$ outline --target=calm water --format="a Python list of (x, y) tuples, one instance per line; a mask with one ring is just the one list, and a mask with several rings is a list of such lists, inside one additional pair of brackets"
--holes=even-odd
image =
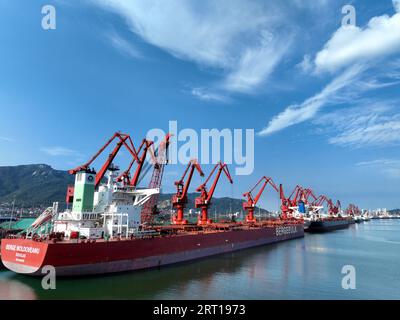
[[(178, 299), (361, 299), (400, 299), (400, 220), (369, 221), (358, 225), (352, 225), (349, 229), (324, 234), (306, 235), (305, 239), (294, 240), (279, 244), (266, 246), (157, 269), (107, 276), (78, 279), (57, 280), (57, 289), (45, 291), (41, 287), (41, 280), (14, 274), (8, 271), (0, 271), (0, 298), (5, 299)], [(342, 275), (341, 270), (344, 265), (353, 265), (356, 269), (356, 290), (343, 290), (341, 286)]]

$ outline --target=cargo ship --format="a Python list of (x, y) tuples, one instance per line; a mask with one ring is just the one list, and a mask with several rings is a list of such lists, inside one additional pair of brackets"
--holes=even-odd
[(313, 218), (310, 223), (309, 227), (305, 230), (308, 232), (327, 232), (335, 230), (348, 228), (351, 223), (351, 219), (350, 218), (337, 216), (338, 217), (321, 217)]
[(263, 245), (303, 237), (304, 233), (302, 222), (279, 220), (262, 221), (248, 224), (244, 222), (230, 223), (215, 223), (210, 221), (200, 224), (149, 226), (145, 227), (141, 220), (141, 208), (154, 195), (159, 193), (160, 189), (138, 188), (118, 182), (116, 170), (108, 171), (108, 181), (95, 188), (96, 172), (88, 168), (76, 173), (72, 208), (58, 213), (58, 206), (54, 205), (52, 210), (43, 213), (32, 226), (19, 236), (11, 236), (1, 241), (1, 259), (6, 268), (20, 274), (33, 275), (42, 275), (43, 267), (49, 265), (55, 268), (57, 276), (77, 276), (112, 273), (157, 267)]

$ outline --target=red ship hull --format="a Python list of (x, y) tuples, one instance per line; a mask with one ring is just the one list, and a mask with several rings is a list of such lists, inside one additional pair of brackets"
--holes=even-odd
[(3, 239), (1, 246), (2, 261), (7, 268), (18, 273), (32, 275), (42, 275), (41, 271), (44, 266), (50, 265), (55, 267), (57, 276), (75, 276), (121, 272), (149, 268), (186, 261), (272, 243), (303, 237), (304, 233), (302, 224), (295, 225), (271, 226), (256, 228), (222, 231), (216, 231), (208, 233), (186, 233), (182, 235), (177, 235), (144, 239), (101, 241), (86, 243), (67, 241), (54, 243), (50, 242), (40, 242), (29, 239)]

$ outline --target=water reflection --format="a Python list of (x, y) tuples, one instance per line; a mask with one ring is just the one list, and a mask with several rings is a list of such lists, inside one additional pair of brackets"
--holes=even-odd
[[(57, 279), (57, 290), (42, 290), (40, 279), (21, 276), (7, 271), (0, 272), (0, 298), (7, 299), (174, 299), (358, 299), (374, 299), (378, 298), (400, 299), (400, 284), (398, 244), (400, 243), (400, 221), (373, 221), (352, 226), (347, 230), (340, 230), (325, 234), (307, 234), (305, 238), (246, 250), (156, 269), (115, 275), (68, 279)], [(344, 291), (341, 286), (342, 267), (347, 264), (355, 265), (357, 272), (357, 290)]]
[[(57, 290), (42, 290), (40, 279), (14, 274), (8, 271), (3, 271), (0, 275), (3, 284), (9, 284), (9, 290), (19, 291), (19, 287), (14, 287), (10, 284), (18, 284), (23, 288), (29, 288), (33, 294), (27, 298), (50, 299), (60, 299), (67, 298), (78, 299), (97, 298), (104, 299), (108, 298), (121, 299), (146, 299), (168, 297), (175, 295), (189, 299), (194, 297), (205, 298), (212, 294), (211, 290), (216, 290), (215, 283), (224, 278), (238, 277), (249, 279), (254, 279), (255, 284), (260, 276), (265, 278), (270, 260), (274, 259), (278, 245), (265, 246), (228, 254), (221, 255), (186, 263), (178, 264), (157, 269), (148, 270), (112, 275), (83, 278), (57, 279)], [(285, 264), (285, 277), (281, 280), (285, 281), (290, 264), (290, 252), (287, 249), (281, 263)], [(7, 277), (1, 275), (6, 273)]]
[[(0, 279), (0, 300), (34, 300), (38, 298), (34, 290), (28, 285), (16, 280), (10, 279), (10, 276), (6, 276)], [(8, 275), (12, 275), (12, 274), (7, 272)]]

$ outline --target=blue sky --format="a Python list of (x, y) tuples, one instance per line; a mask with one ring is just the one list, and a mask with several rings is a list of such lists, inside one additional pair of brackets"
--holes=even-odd
[[(216, 196), (239, 196), (264, 175), (271, 176), (290, 191), (298, 184), (311, 187), (319, 194), (325, 194), (346, 204), (353, 202), (364, 208), (400, 208), (400, 117), (399, 108), (400, 54), (400, 2), (388, 0), (378, 1), (329, 1), (325, 0), (293, 1), (127, 1), (120, 0), (46, 1), (0, 0), (0, 156), (0, 165), (47, 163), (58, 169), (68, 169), (87, 160), (105, 140), (118, 130), (130, 133), (137, 144), (152, 127), (168, 130), (168, 121), (177, 120), (179, 128), (255, 129), (255, 170), (251, 176), (234, 177), (235, 184), (232, 188), (223, 181)], [(42, 30), (42, 7), (48, 4), (56, 6), (57, 30)], [(342, 26), (342, 6), (352, 4), (356, 10), (356, 26)], [(178, 164), (167, 168), (164, 190), (170, 192), (182, 169)], [(265, 207), (275, 209), (278, 203), (277, 195), (270, 190), (262, 202)], [(127, 155), (122, 155), (121, 162), (128, 161)]]

